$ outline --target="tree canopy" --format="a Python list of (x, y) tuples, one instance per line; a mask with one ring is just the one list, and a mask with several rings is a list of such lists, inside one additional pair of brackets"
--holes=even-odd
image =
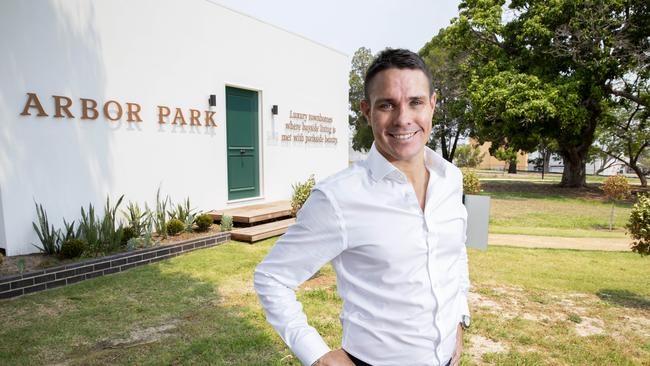
[(614, 98), (627, 98), (645, 106), (650, 99), (647, 94), (629, 89), (621, 81), (634, 70), (645, 70), (648, 66), (650, 38), (650, 6), (646, 0), (598, 0), (594, 1), (574, 0), (512, 0), (506, 8), (504, 0), (463, 0), (459, 7), (459, 15), (444, 32), (447, 44), (453, 44), (459, 52), (467, 52), (470, 56), (464, 62), (464, 67), (469, 71), (470, 115), (476, 125), (476, 137), (481, 141), (491, 141), (493, 152), (501, 147), (518, 150), (532, 151), (543, 138), (556, 140), (559, 154), (564, 158), (563, 186), (577, 186), (585, 184), (585, 163), (595, 136), (596, 128), (610, 117)]

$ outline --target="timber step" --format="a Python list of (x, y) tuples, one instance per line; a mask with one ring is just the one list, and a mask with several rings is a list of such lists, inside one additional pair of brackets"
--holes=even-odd
[(285, 200), (239, 207), (215, 211), (208, 212), (216, 222), (221, 220), (222, 215), (228, 215), (233, 217), (233, 222), (244, 224), (252, 224), (291, 216), (291, 201)]
[(289, 226), (295, 223), (295, 218), (281, 220), (267, 223), (244, 228), (237, 228), (232, 230), (230, 234), (233, 241), (234, 240), (243, 241), (251, 243), (271, 237), (284, 234)]

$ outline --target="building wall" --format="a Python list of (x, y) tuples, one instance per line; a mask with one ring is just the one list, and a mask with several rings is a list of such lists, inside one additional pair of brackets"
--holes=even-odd
[[(347, 90), (348, 56), (297, 35), (207, 1), (200, 0), (172, 1), (83, 0), (75, 1), (31, 0), (7, 0), (0, 3), (0, 48), (4, 51), (0, 63), (0, 213), (5, 229), (0, 234), (0, 245), (11, 255), (33, 252), (37, 238), (31, 226), (36, 219), (34, 201), (43, 204), (53, 225), (62, 228), (62, 218), (78, 220), (81, 205), (93, 204), (101, 212), (108, 194), (113, 201), (124, 193), (126, 201), (153, 204), (157, 188), (177, 202), (189, 196), (194, 205), (202, 211), (290, 198), (292, 182), (303, 181), (313, 172), (318, 180), (348, 166)], [(260, 91), (260, 174), (261, 198), (246, 202), (227, 202), (227, 188), (225, 85)], [(291, 111), (331, 117), (338, 144), (292, 142), (281, 141)], [(100, 115), (96, 120), (81, 120), (80, 98), (91, 98), (100, 104), (113, 99), (125, 107), (127, 102), (140, 104), (142, 122), (110, 121)], [(181, 109), (189, 121), (189, 109), (214, 111), (216, 127), (172, 125), (171, 117), (159, 124), (158, 105)], [(36, 93), (49, 117), (19, 115), (27, 100), (27, 93)], [(54, 95), (70, 97), (73, 104), (70, 109), (76, 118), (54, 118)], [(217, 107), (208, 107), (209, 94), (217, 95)], [(279, 105), (279, 115), (271, 115), (271, 105)]]
[[(491, 142), (487, 142), (479, 146), (480, 151), (484, 155), (483, 159), (481, 163), (478, 167), (479, 169), (502, 170), (507, 171), (508, 167), (507, 163), (496, 158), (489, 153), (489, 149), (491, 146)], [(528, 153), (519, 152), (518, 156), (517, 165), (517, 170), (521, 170), (524, 171), (528, 169)], [(475, 146), (478, 142), (472, 139), (469, 142)]]

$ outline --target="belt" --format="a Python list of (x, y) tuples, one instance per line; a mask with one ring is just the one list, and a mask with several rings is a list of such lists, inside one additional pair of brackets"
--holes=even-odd
[[(356, 366), (372, 366), (372, 365), (362, 360), (361, 360), (350, 354), (346, 351), (344, 350), (348, 356)], [(446, 366), (450, 366), (451, 364), (451, 359), (444, 365)]]

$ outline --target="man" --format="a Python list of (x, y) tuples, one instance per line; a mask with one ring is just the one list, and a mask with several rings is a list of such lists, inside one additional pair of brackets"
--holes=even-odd
[[(467, 295), (469, 284), (465, 240), (466, 212), (462, 203), (462, 175), (458, 169), (427, 147), (436, 99), (431, 82), (431, 72), (417, 55), (409, 51), (387, 49), (379, 54), (368, 69), (364, 82), (365, 94), (362, 109), (372, 128), (375, 141), (366, 160), (320, 182), (314, 189), (298, 215), (297, 221), (276, 244), (255, 272), (255, 287), (269, 322), (304, 365), (334, 366), (367, 365), (458, 365), (462, 348), (462, 324), (469, 326)], [(295, 289), (330, 260), (337, 276), (337, 290), (343, 301), (340, 317), (343, 329), (342, 349), (331, 351), (315, 329), (309, 326), (301, 305), (295, 298)]]

